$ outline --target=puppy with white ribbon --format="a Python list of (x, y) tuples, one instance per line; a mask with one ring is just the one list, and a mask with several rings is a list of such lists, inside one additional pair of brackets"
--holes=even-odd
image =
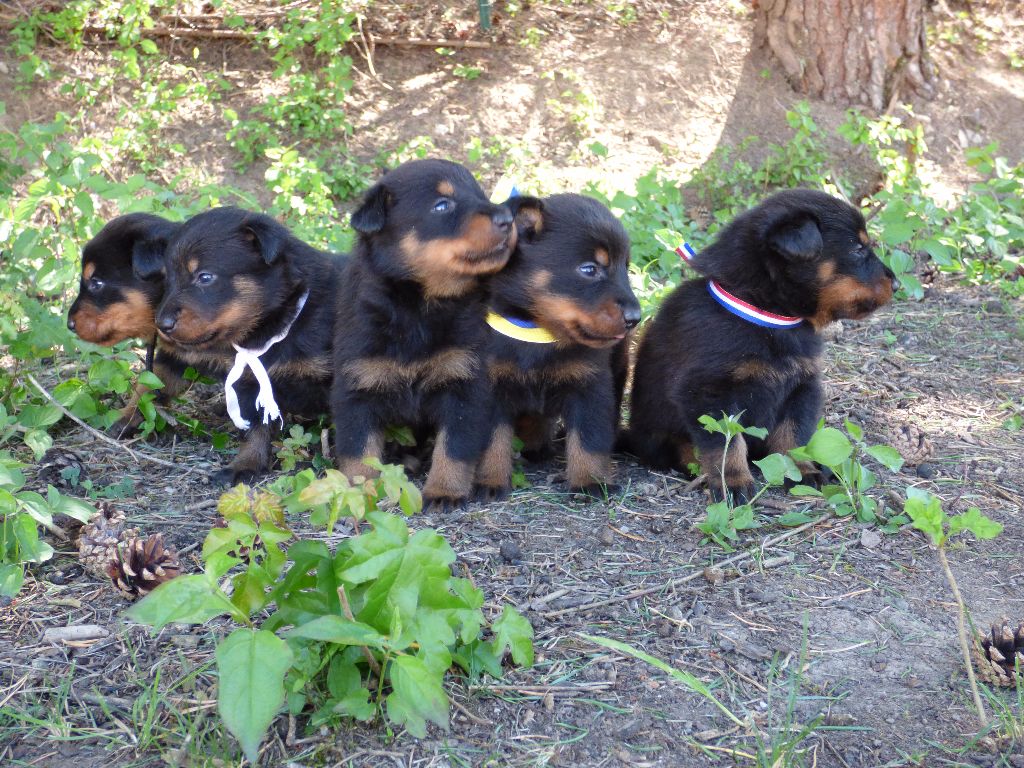
[(281, 332), (274, 336), (258, 349), (248, 349), (232, 343), (236, 351), (235, 362), (226, 377), (224, 386), (227, 411), (233, 423), (240, 429), (250, 429), (250, 422), (242, 417), (237, 394), (233, 386), (243, 374), (247, 366), (253, 373), (260, 387), (254, 403), (257, 409), (263, 409), (263, 423), (267, 424), (274, 420), (280, 420), (283, 427), (283, 418), (274, 397), (272, 384), (269, 375), (260, 358), (275, 344), (286, 338), (294, 323), (301, 313), (309, 294), (307, 289), (299, 299), (294, 314)]

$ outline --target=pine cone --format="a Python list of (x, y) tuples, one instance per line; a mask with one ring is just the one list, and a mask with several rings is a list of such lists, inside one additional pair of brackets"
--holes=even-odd
[(903, 424), (893, 438), (893, 445), (903, 457), (906, 465), (916, 465), (928, 460), (934, 453), (933, 445), (920, 428), (912, 424)]
[(162, 534), (154, 534), (145, 539), (134, 537), (125, 540), (115, 548), (115, 558), (108, 563), (106, 575), (110, 577), (114, 585), (124, 593), (131, 596), (145, 595), (161, 584), (179, 575), (180, 567), (176, 552), (172, 549), (165, 547)]
[(1016, 671), (1015, 664), (1024, 670), (1024, 622), (1019, 623), (1015, 632), (1011, 627), (1010, 619), (1003, 617), (1001, 621), (992, 624), (990, 633), (979, 633), (973, 648), (972, 655), (979, 677), (990, 684), (1007, 687), (1019, 686), (1024, 678)]
[(80, 455), (73, 450), (58, 448), (51, 448), (44, 453), (37, 466), (37, 479), (40, 484), (68, 488), (80, 483), (88, 478), (88, 474), (85, 463)]
[(82, 527), (79, 542), (79, 557), (85, 569), (90, 573), (101, 578), (107, 578), (107, 565), (116, 558), (117, 544), (127, 537), (135, 537), (139, 532), (135, 529), (125, 529), (126, 518), (123, 512), (114, 508), (107, 502), (101, 502), (99, 511), (89, 519), (88, 523)]

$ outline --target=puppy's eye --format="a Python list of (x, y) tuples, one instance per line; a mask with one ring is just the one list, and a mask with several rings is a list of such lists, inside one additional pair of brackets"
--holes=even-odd
[(601, 275), (602, 271), (601, 267), (597, 264), (593, 262), (586, 262), (579, 265), (578, 270), (580, 274), (588, 278), (595, 278)]
[(88, 281), (86, 285), (88, 290), (92, 293), (97, 293), (103, 289), (105, 285), (103, 281), (95, 277), (91, 277)]
[(216, 279), (216, 275), (208, 272), (200, 272), (195, 275), (194, 281), (197, 285), (204, 286), (212, 284)]
[(454, 208), (454, 201), (448, 198), (440, 198), (433, 204), (432, 211), (436, 213), (444, 213)]

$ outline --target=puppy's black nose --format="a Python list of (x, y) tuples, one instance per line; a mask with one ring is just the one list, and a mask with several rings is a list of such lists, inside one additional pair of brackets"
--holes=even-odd
[(498, 228), (506, 232), (510, 230), (514, 219), (512, 213), (506, 208), (501, 208), (492, 215), (492, 223)]
[(74, 331), (76, 327), (76, 324), (73, 318), (69, 317), (67, 321), (67, 326), (69, 330)]
[(176, 314), (163, 314), (158, 317), (157, 321), (157, 325), (160, 331), (167, 333), (173, 330), (176, 324), (177, 318)]
[(639, 306), (628, 306), (623, 308), (623, 320), (627, 328), (633, 328), (641, 321), (641, 311)]

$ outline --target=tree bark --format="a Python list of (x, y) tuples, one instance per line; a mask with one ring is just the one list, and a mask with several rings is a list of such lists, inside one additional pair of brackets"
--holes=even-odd
[(756, 11), (754, 45), (769, 52), (781, 66), (788, 80), (797, 91), (832, 103), (868, 105), (877, 111), (912, 92), (929, 98), (934, 95), (935, 73), (926, 49), (925, 0), (758, 0)]

